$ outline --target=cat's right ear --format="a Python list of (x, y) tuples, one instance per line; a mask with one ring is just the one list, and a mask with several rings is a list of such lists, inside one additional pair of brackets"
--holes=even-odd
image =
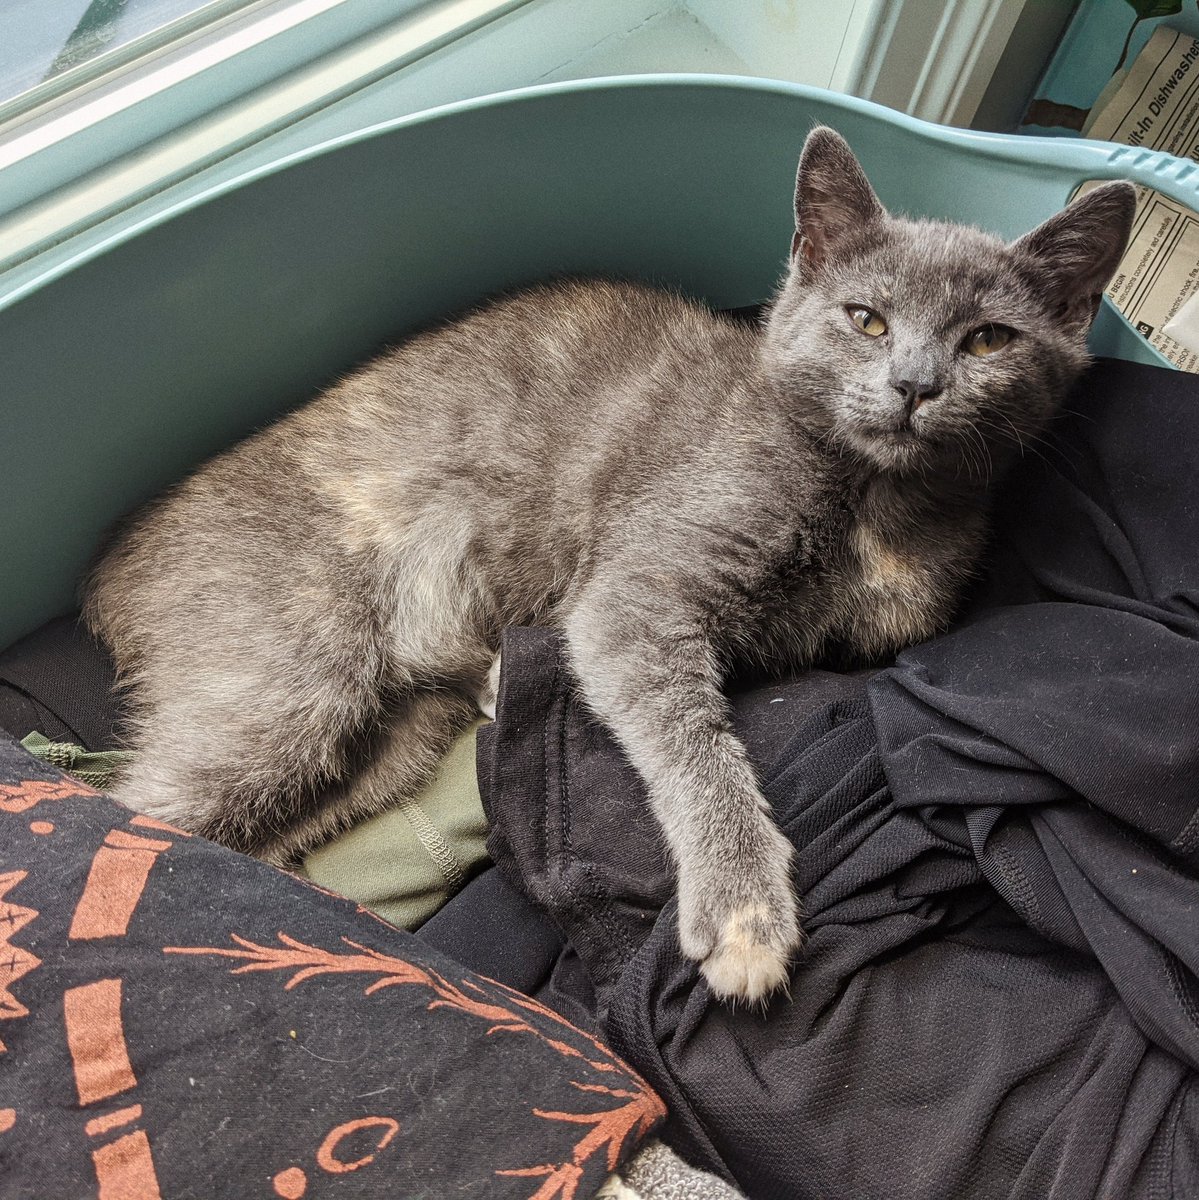
[(1105, 288), (1118, 268), (1129, 239), (1136, 210), (1137, 190), (1128, 182), (1118, 181), (1101, 185), (1069, 203), (1067, 207), (1012, 244), (1013, 251), (1031, 258), (1044, 292), (1064, 322), (1084, 334), (1095, 317)]
[(800, 256), (810, 265), (817, 266), (836, 254), (839, 245), (849, 237), (883, 218), (885, 211), (846, 141), (834, 129), (817, 125), (806, 138), (798, 169), (795, 198), (796, 229), (792, 242), (792, 259)]

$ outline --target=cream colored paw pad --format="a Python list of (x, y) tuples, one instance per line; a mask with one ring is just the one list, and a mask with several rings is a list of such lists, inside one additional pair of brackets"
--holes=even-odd
[(788, 952), (768, 941), (762, 929), (769, 916), (763, 907), (756, 905), (737, 910), (725, 924), (715, 949), (701, 964), (701, 970), (713, 991), (718, 997), (753, 1001), (761, 1000), (786, 983), (788, 976)]

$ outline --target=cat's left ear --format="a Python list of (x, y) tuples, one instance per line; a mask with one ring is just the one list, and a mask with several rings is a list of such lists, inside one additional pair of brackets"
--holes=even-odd
[(1088, 329), (1097, 311), (1105, 288), (1117, 269), (1128, 242), (1136, 208), (1136, 189), (1126, 182), (1112, 182), (1093, 189), (1011, 245), (1014, 251), (1031, 257), (1053, 304), (1063, 319), (1070, 325)]
[(809, 134), (803, 147), (797, 175), (795, 199), (796, 228), (791, 247), (792, 258), (801, 254), (809, 264), (816, 266), (835, 255), (841, 243), (885, 216), (885, 211), (848, 144), (840, 134), (826, 126), (817, 126)]

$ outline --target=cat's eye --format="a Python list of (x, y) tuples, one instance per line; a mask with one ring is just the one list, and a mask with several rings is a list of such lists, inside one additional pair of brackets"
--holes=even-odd
[(887, 332), (887, 325), (880, 315), (867, 307), (856, 305), (846, 305), (846, 312), (852, 324), (861, 331), (872, 337), (878, 337)]
[(963, 349), (968, 353), (980, 358), (994, 353), (1008, 345), (1014, 339), (1015, 331), (1003, 325), (987, 324), (972, 331), (963, 342)]

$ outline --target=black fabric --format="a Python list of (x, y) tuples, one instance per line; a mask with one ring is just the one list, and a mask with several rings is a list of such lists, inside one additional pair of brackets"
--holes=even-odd
[(1199, 874), (1195, 843), (1199, 817), (1199, 379), (1156, 369), (1102, 362), (1086, 377), (1053, 441), (1023, 461), (999, 505), (993, 570), (957, 629), (911, 650), (854, 694), (787, 721), (789, 685), (737, 697), (734, 713), (780, 823), (797, 847), (796, 881), (807, 910), (808, 946), (793, 975), (791, 998), (776, 997), (765, 1015), (716, 1004), (677, 947), (673, 900), (639, 779), (575, 701), (553, 637), (538, 630), (513, 631), (506, 639), (497, 726), (480, 740), (481, 782), (493, 832), (489, 847), (501, 869), (554, 917), (588, 970), (600, 1027), (668, 1100), (671, 1137), (694, 1161), (735, 1177), (754, 1197), (1160, 1198), (1199, 1195)]
[(150, 1197), (450, 1196), (500, 1198), (590, 1196), (662, 1118), (661, 1101), (606, 1046), (535, 1001), (477, 975), (355, 905), (269, 867), (125, 809), (29, 756), (0, 734), (0, 1193), (7, 1197)]
[(1191, 1064), (1198, 1065), (1199, 929), (1179, 919), (1195, 901), (1195, 868), (1199, 867), (1199, 385), (1186, 374), (1112, 362), (1093, 372), (1058, 438), (1062, 448), (1043, 468), (1024, 471), (999, 508), (1002, 538), (991, 578), (965, 628), (902, 656), (897, 668), (876, 681), (870, 693), (890, 788), (902, 804), (974, 803), (966, 821), (981, 866), (997, 890), (1033, 926), (1058, 941), (1094, 953), (1147, 1033)]
[[(499, 702), (505, 711), (501, 722), (478, 730), (480, 787), (492, 826), (487, 847), (493, 859), (542, 908), (555, 917), (586, 965), (589, 984), (596, 989), (594, 1004), (602, 1008), (610, 988), (648, 934), (673, 888), (658, 829), (647, 809), (640, 778), (614, 749), (609, 735), (578, 705), (553, 632), (528, 629), (505, 633)], [(809, 714), (844, 696), (864, 696), (866, 678), (820, 671), (789, 684), (776, 684), (732, 696), (737, 729), (753, 759), (806, 734)], [(551, 842), (560, 842), (562, 854), (550, 867)], [(561, 904), (570, 904), (569, 922), (561, 921)]]
[(415, 933), (420, 939), (473, 971), (532, 996), (582, 1028), (597, 1031), (594, 988), (581, 958), (552, 921), (492, 867), (471, 881)]
[(115, 672), (107, 651), (71, 616), (53, 620), (0, 653), (0, 729), (19, 739), (36, 730), (53, 740), (73, 741), (92, 751), (115, 749), (119, 745), (116, 730), (119, 717), (119, 698), (113, 691)]
[(566, 947), (559, 929), (494, 867), (488, 867), (419, 928), (417, 936), (432, 947), (474, 971), (530, 995), (539, 995), (550, 986), (553, 972)]

